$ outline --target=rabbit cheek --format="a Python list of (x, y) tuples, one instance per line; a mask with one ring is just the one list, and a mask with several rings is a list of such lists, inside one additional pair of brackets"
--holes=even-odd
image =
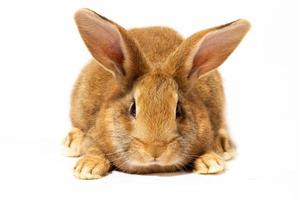
[(162, 165), (170, 166), (171, 165), (176, 165), (181, 162), (180, 149), (180, 143), (177, 141), (176, 141), (169, 144), (166, 150), (162, 155), (160, 159), (162, 163)]
[(134, 166), (142, 166), (146, 164), (149, 156), (143, 151), (143, 144), (141, 144), (138, 142), (134, 140), (130, 143), (130, 145), (128, 153), (128, 164)]
[(131, 140), (129, 134), (132, 130), (132, 126), (131, 121), (125, 116), (127, 115), (119, 111), (124, 107), (118, 103), (112, 106), (108, 107), (99, 115), (98, 122), (99, 122), (98, 126), (99, 130), (102, 134), (101, 135), (101, 141), (103, 149), (102, 151), (106, 154), (110, 161), (116, 165), (123, 165), (128, 158), (128, 152)]

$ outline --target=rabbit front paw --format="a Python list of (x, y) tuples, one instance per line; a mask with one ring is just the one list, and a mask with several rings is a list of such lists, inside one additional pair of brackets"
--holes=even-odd
[(224, 159), (217, 154), (213, 152), (207, 152), (196, 159), (194, 165), (194, 169), (195, 173), (200, 174), (216, 174), (224, 171), (225, 169), (225, 163)]
[(69, 133), (64, 142), (64, 155), (65, 155), (69, 157), (79, 157), (81, 154), (81, 145), (84, 137), (84, 133), (79, 129), (77, 128), (73, 128)]
[(107, 159), (102, 156), (94, 155), (86, 155), (79, 160), (74, 168), (74, 176), (80, 179), (97, 179), (102, 177), (106, 175), (109, 171), (110, 167), (110, 163)]

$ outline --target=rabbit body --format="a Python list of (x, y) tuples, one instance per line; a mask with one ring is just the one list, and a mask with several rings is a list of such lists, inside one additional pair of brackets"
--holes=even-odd
[[(89, 179), (98, 178), (105, 175), (114, 167), (120, 170), (131, 173), (145, 173), (177, 171), (192, 166), (195, 172), (205, 174), (222, 172), (225, 168), (225, 161), (234, 157), (235, 149), (227, 131), (224, 115), (224, 95), (221, 77), (216, 68), (222, 63), (238, 44), (249, 28), (248, 22), (240, 21), (202, 31), (186, 39), (182, 37), (175, 31), (166, 27), (151, 27), (126, 30), (113, 22), (87, 9), (78, 11), (75, 17), (80, 33), (94, 58), (85, 66), (75, 84), (72, 95), (71, 104), (71, 119), (73, 127), (65, 142), (69, 156), (82, 156), (74, 170), (75, 176), (82, 179)], [(215, 46), (215, 41), (220, 41), (229, 32), (237, 37), (230, 39), (225, 48), (219, 45)], [(93, 36), (95, 29), (89, 31), (91, 26), (98, 27), (99, 32)], [(90, 20), (91, 24), (86, 25)]]

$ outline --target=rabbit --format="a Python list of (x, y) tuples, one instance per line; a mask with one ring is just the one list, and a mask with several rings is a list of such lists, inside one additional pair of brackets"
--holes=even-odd
[(93, 58), (82, 70), (75, 84), (71, 98), (71, 110), (70, 114), (73, 127), (66, 138), (64, 144), (67, 149), (67, 155), (73, 157), (81, 157), (74, 168), (74, 175), (80, 179), (96, 179), (104, 176), (114, 169), (129, 173), (142, 174), (166, 172), (173, 172), (190, 168), (197, 174), (218, 174), (224, 171), (226, 167), (226, 161), (232, 159), (235, 155), (235, 146), (230, 137), (227, 128), (224, 113), (224, 93), (221, 77), (217, 69), (235, 49), (250, 28), (250, 23), (246, 20), (242, 19), (223, 25), (200, 31), (185, 39), (173, 29), (165, 27), (156, 27), (136, 28), (127, 30), (114, 22), (86, 8), (77, 11), (74, 18), (81, 36)]

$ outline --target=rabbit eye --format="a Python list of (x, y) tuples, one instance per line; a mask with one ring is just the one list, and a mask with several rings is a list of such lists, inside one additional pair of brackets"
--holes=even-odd
[(133, 101), (130, 107), (130, 114), (134, 117), (136, 117), (136, 108), (135, 101), (133, 98)]
[(176, 118), (182, 117), (183, 113), (182, 114), (182, 109), (180, 104), (178, 101), (176, 109)]

